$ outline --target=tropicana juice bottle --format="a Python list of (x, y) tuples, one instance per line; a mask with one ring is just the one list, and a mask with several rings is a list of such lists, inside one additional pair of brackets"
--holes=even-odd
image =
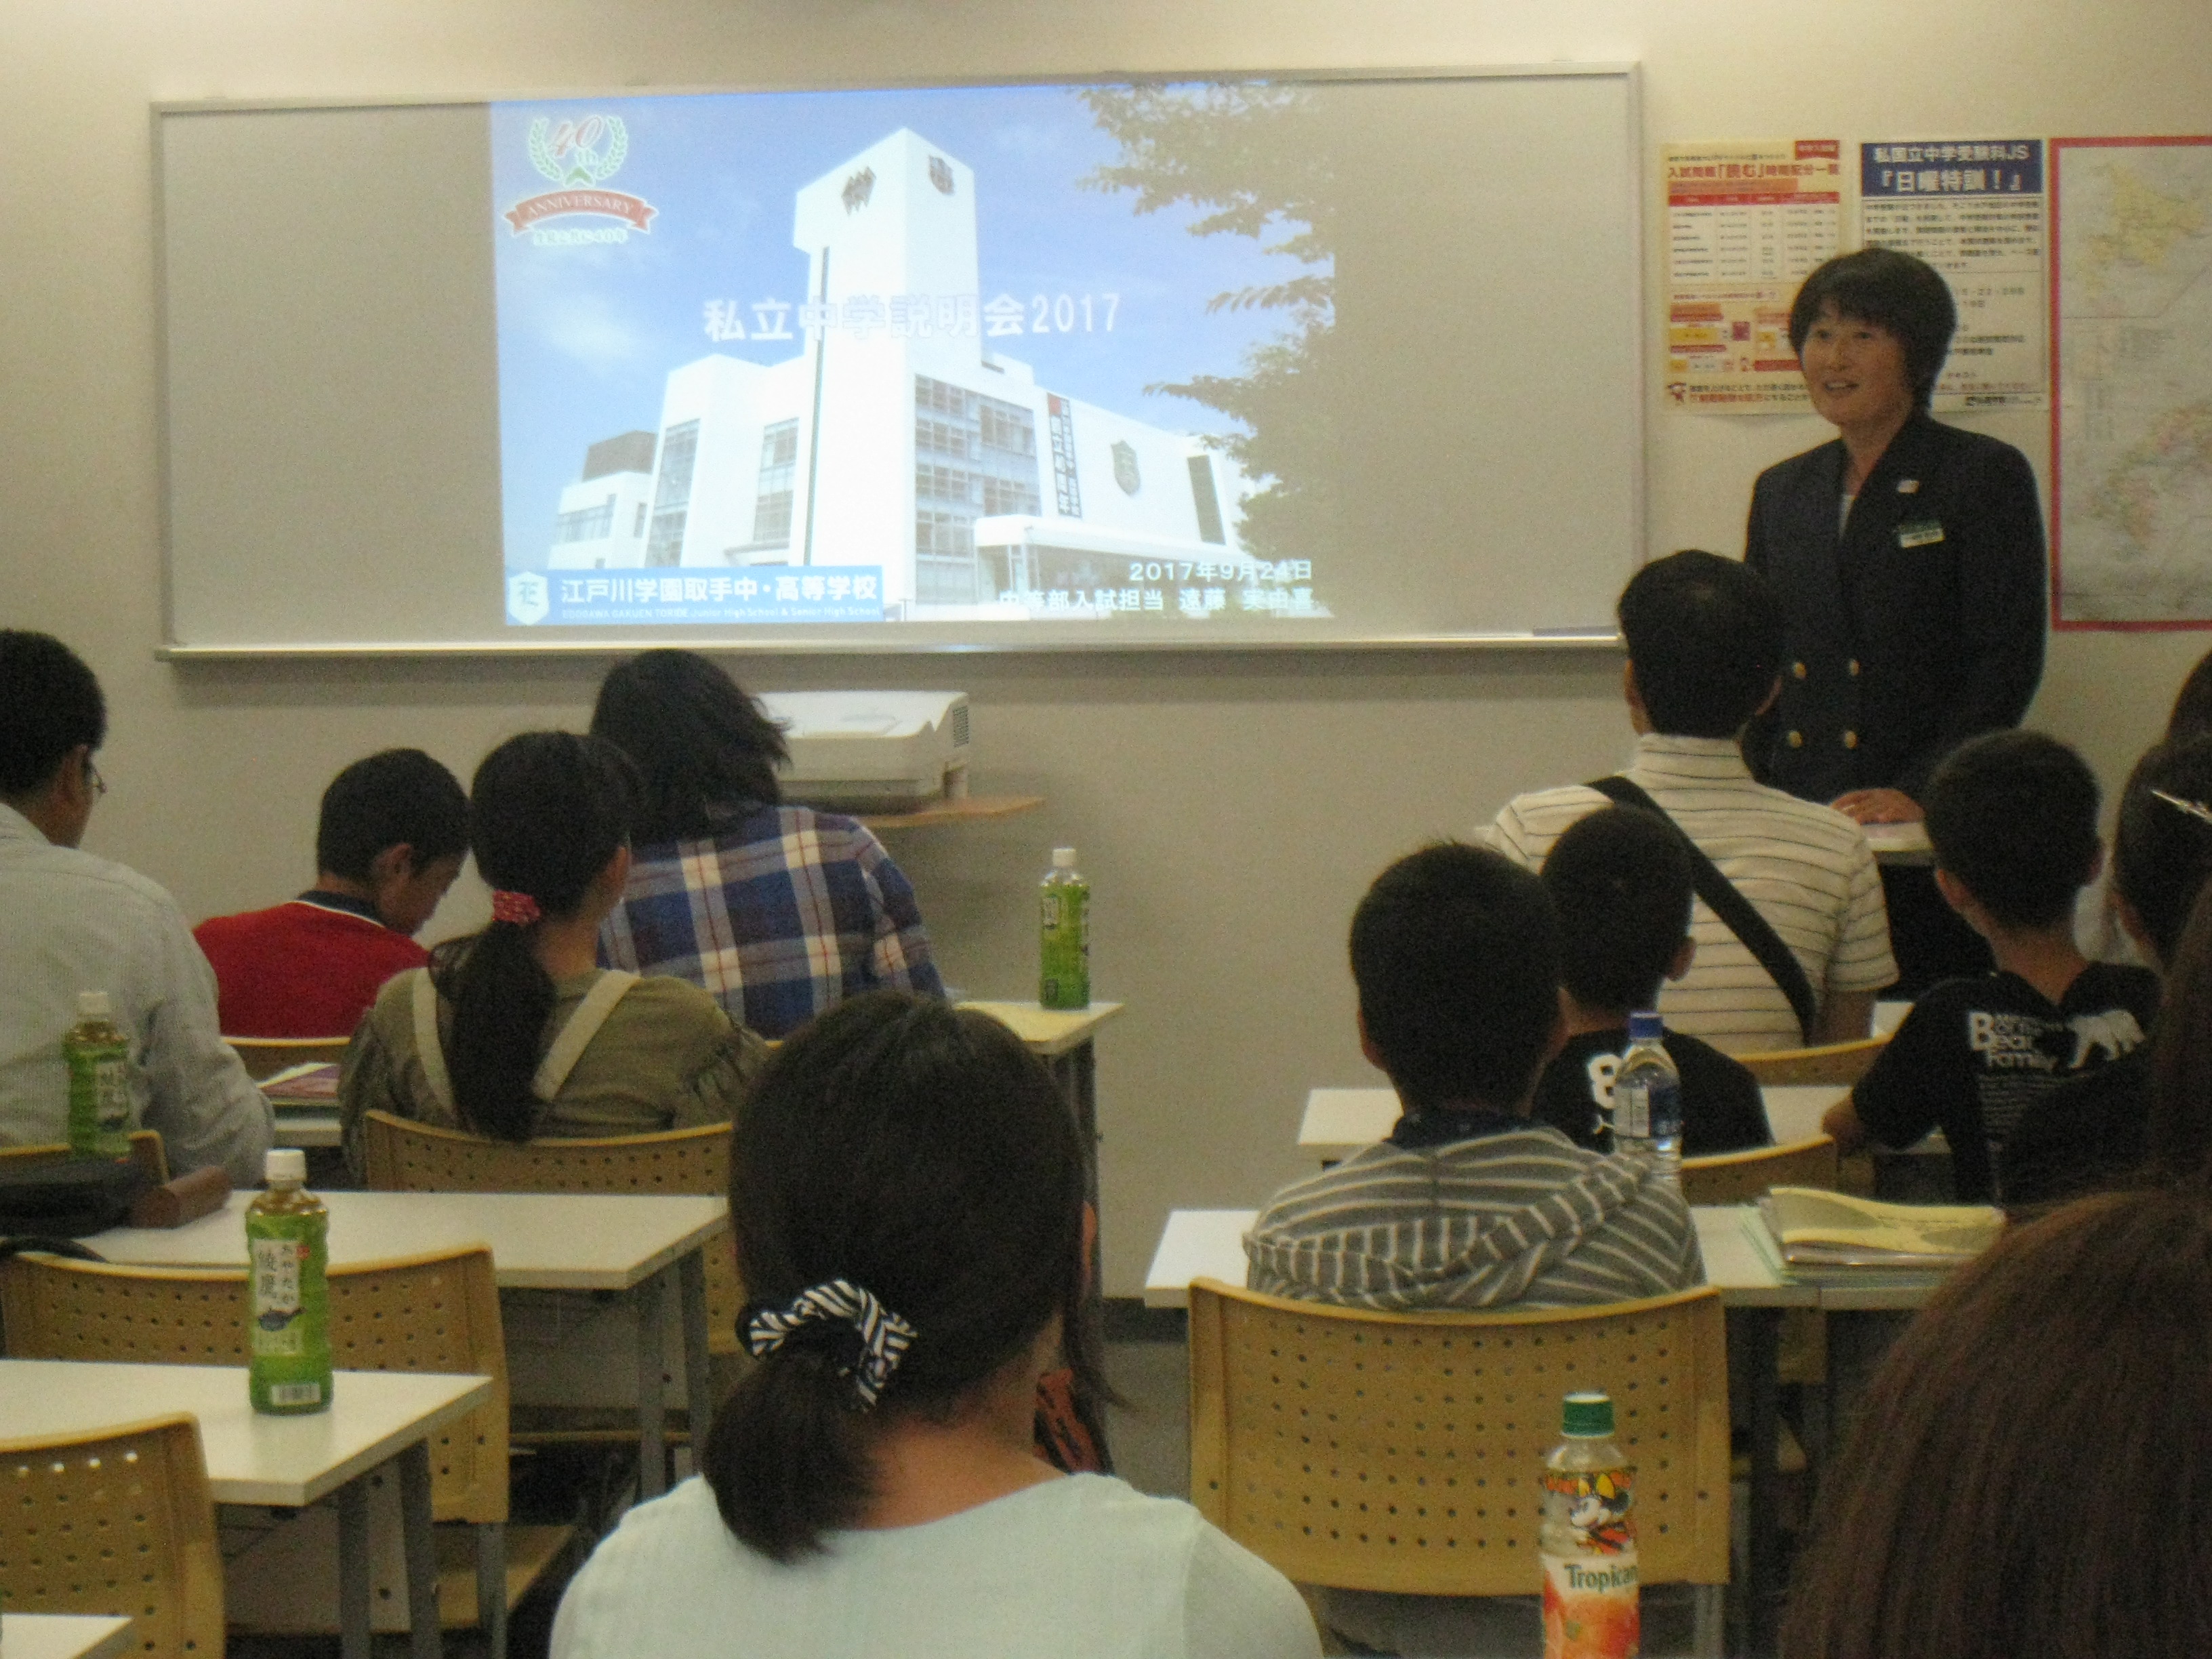
[(249, 1393), (253, 1410), (271, 1414), (300, 1414), (327, 1410), (332, 1400), (333, 1369), (329, 1336), (326, 1274), (328, 1212), (322, 1201), (304, 1190), (306, 1161), (303, 1151), (277, 1148), (265, 1153), (264, 1176), (268, 1188), (254, 1199), (245, 1213), (249, 1262)]
[(1577, 1392), (1564, 1397), (1564, 1438), (1545, 1461), (1543, 1517), (1540, 1539), (1545, 1659), (1633, 1659), (1640, 1653), (1640, 1595), (1632, 1507), (1634, 1475), (1613, 1436), (1613, 1403), (1604, 1393)]

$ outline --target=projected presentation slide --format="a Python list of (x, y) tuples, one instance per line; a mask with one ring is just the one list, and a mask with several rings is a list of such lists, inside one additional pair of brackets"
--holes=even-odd
[(676, 95), (490, 106), (505, 604), (510, 626), (1061, 623), (1206, 628), (1332, 617), (1342, 575), (1330, 562), (1335, 436), (1320, 380), (1334, 321), (1335, 253), (1308, 205), (1310, 161), (1285, 151), (1309, 89), (1255, 83)]

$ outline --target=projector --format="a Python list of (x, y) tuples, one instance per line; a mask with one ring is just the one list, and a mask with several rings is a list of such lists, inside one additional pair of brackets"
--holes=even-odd
[(843, 811), (894, 812), (915, 810), (937, 800), (966, 796), (969, 735), (969, 707), (964, 693), (923, 691), (822, 691), (760, 694), (758, 700), (768, 716), (783, 727), (791, 762), (781, 780), (787, 799), (811, 806)]

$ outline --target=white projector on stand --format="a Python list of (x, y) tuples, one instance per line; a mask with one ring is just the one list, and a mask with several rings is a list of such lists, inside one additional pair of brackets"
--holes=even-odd
[(804, 805), (845, 811), (899, 812), (967, 794), (969, 729), (968, 698), (959, 692), (856, 691), (761, 693), (757, 699), (770, 719), (782, 726), (791, 760), (781, 781), (786, 798)]

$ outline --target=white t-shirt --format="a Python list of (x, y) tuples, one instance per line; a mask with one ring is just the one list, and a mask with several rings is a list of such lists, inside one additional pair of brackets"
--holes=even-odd
[(726, 1528), (708, 1486), (698, 1477), (630, 1511), (568, 1586), (554, 1626), (551, 1659), (1304, 1659), (1320, 1651), (1308, 1609), (1287, 1580), (1178, 1501), (1145, 1496), (1111, 1477), (1081, 1474), (1053, 1480), (944, 1519), (915, 1527), (832, 1534), (825, 1553), (787, 1566), (750, 1551)]

